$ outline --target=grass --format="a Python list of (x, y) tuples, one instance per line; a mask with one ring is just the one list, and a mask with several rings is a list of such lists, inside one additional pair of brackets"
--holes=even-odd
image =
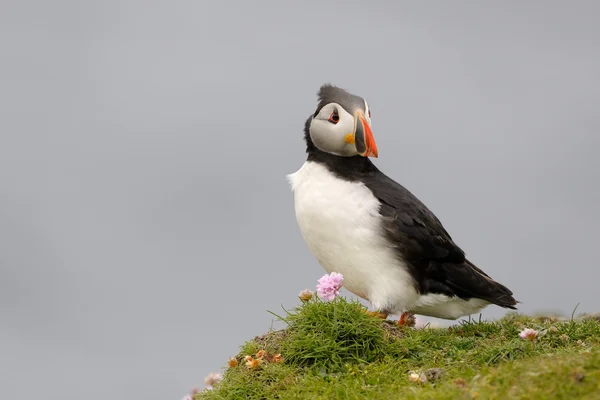
[[(365, 308), (360, 303), (339, 297), (335, 301), (327, 303), (314, 298), (282, 316), (278, 316), (286, 325), (285, 329), (268, 333), (245, 343), (236, 357), (237, 366), (227, 368), (222, 381), (211, 390), (196, 394), (195, 399), (476, 399), (600, 399), (600, 324), (596, 318), (573, 318), (566, 320), (543, 317), (527, 317), (512, 313), (496, 322), (476, 321), (463, 322), (450, 328), (436, 329), (426, 327), (422, 329), (402, 328), (391, 321), (383, 321), (364, 312)], [(519, 332), (525, 328), (534, 328), (541, 334), (533, 341), (520, 339)], [(248, 369), (244, 357), (249, 355), (256, 359), (256, 353), (262, 350), (264, 354), (262, 363), (255, 362), (256, 368)], [(429, 377), (425, 382), (414, 382), (408, 379), (411, 372)], [(283, 361), (271, 358), (280, 353)]]

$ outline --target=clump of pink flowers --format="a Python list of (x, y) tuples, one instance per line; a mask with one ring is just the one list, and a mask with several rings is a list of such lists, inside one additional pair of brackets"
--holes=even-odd
[(207, 376), (204, 379), (206, 387), (208, 390), (212, 390), (214, 386), (215, 385), (220, 382), (223, 378), (221, 374), (214, 372), (212, 372)]
[(318, 280), (317, 289), (317, 293), (320, 298), (325, 301), (331, 301), (335, 299), (335, 297), (339, 295), (339, 292), (342, 286), (343, 279), (343, 275), (335, 272), (330, 273), (332, 274), (326, 274)]
[(522, 339), (526, 339), (527, 340), (532, 341), (537, 338), (538, 334), (538, 331), (528, 328), (526, 328), (522, 330), (519, 335)]
[[(204, 380), (206, 388), (206, 390), (212, 390), (216, 384), (218, 384), (223, 378), (222, 374), (214, 372), (212, 372), (206, 376)], [(194, 400), (195, 396), (200, 392), (198, 388), (194, 388), (191, 393), (184, 396), (181, 400)]]
[(423, 329), (427, 326), (427, 322), (423, 319), (418, 317), (415, 317), (415, 323), (414, 327), (417, 329)]
[(181, 399), (183, 400), (193, 400), (195, 396), (199, 391), (198, 388), (194, 388), (190, 394), (186, 395)]

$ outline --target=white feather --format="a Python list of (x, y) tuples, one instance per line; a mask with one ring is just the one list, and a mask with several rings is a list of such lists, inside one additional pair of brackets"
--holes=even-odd
[(417, 314), (446, 319), (454, 319), (480, 312), (484, 308), (491, 303), (482, 299), (472, 298), (467, 301), (456, 297), (451, 297), (440, 294), (427, 294), (419, 297), (416, 303), (412, 306), (410, 311)]
[(441, 295), (432, 295), (420, 296), (415, 287), (409, 271), (383, 233), (381, 217), (379, 213), (380, 202), (362, 182), (350, 182), (337, 177), (324, 166), (315, 162), (307, 161), (298, 171), (287, 176), (293, 191), (296, 217), (302, 235), (309, 248), (323, 268), (329, 273), (336, 272), (344, 274), (344, 287), (356, 295), (368, 300), (376, 310), (386, 310), (393, 314), (410, 311), (424, 315), (453, 319), (476, 312), (488, 304), (482, 300), (475, 299), (466, 301)]

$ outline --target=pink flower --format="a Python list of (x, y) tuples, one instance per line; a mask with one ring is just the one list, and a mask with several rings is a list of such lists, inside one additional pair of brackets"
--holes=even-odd
[(415, 326), (413, 326), (417, 329), (424, 329), (427, 323), (426, 322), (426, 321), (421, 318), (417, 317), (415, 317)]
[(527, 328), (522, 331), (521, 331), (519, 335), (522, 339), (526, 339), (532, 341), (538, 336), (538, 331), (537, 331), (533, 329)]
[(426, 321), (425, 319), (418, 317), (416, 317), (415, 325), (415, 329), (423, 329), (427, 328), (432, 329), (440, 328), (440, 326), (437, 322), (433, 321)]
[(205, 386), (206, 384), (207, 389), (211, 390), (213, 387), (215, 385), (222, 380), (222, 375), (218, 373), (212, 372), (207, 376), (205, 378)]
[(326, 274), (318, 280), (317, 291), (319, 298), (326, 301), (330, 301), (334, 300), (337, 295), (339, 295), (339, 291), (342, 287), (343, 275), (335, 272), (330, 273), (332, 274)]
[(195, 395), (200, 392), (199, 391), (198, 388), (194, 388), (191, 393), (192, 394), (188, 394), (183, 397), (182, 400), (193, 400)]

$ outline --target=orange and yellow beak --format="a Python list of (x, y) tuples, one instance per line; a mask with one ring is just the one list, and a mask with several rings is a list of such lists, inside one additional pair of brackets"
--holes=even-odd
[(364, 157), (378, 157), (378, 150), (370, 127), (366, 120), (362, 111), (358, 111), (354, 113), (354, 135), (356, 148), (359, 154)]

